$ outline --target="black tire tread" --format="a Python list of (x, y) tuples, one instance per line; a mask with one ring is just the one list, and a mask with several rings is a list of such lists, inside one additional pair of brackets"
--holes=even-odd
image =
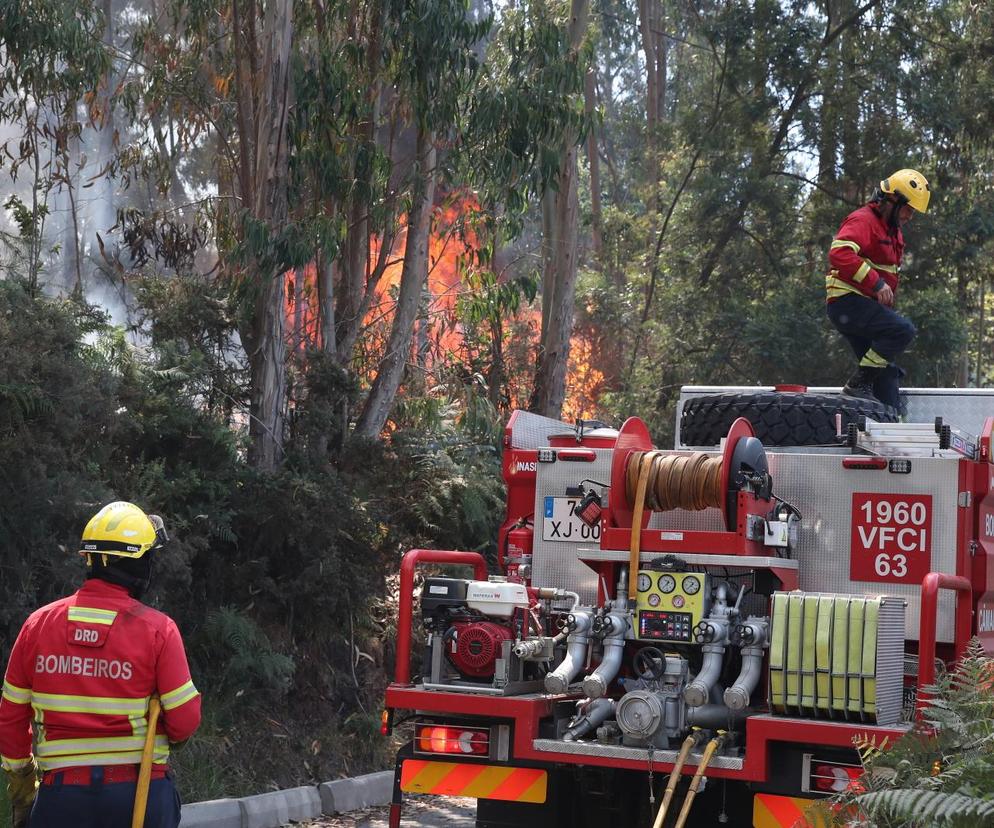
[(898, 411), (877, 401), (842, 395), (789, 392), (757, 391), (747, 392), (710, 394), (690, 399), (684, 404), (680, 425), (681, 444), (691, 446), (717, 446), (737, 417), (745, 417), (752, 425), (757, 437), (767, 446), (841, 445), (836, 436), (835, 414), (842, 414), (842, 433), (846, 434), (848, 423), (856, 423), (861, 416), (880, 422), (897, 422)]

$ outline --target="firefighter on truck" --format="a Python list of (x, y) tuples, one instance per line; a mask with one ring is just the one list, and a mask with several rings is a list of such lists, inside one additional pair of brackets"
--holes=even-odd
[(894, 363), (915, 338), (916, 329), (912, 322), (894, 310), (900, 267), (905, 245), (902, 228), (916, 212), (926, 213), (930, 198), (929, 183), (920, 172), (904, 168), (883, 180), (869, 203), (850, 213), (842, 223), (829, 251), (830, 271), (826, 279), (827, 315), (832, 323), (848, 342), (858, 362), (857, 371), (846, 381), (843, 394), (877, 400), (894, 408), (900, 408), (899, 385), (904, 371)]
[[(180, 818), (180, 803), (167, 763), (171, 744), (183, 743), (198, 729), (201, 712), (201, 696), (192, 682), (181, 636), (173, 619), (139, 601), (151, 582), (153, 561), (169, 539), (161, 519), (128, 502), (111, 502), (86, 523), (80, 547), (87, 564), (86, 581), (76, 593), (36, 610), (25, 622), (11, 651), (0, 702), (0, 757), (7, 776), (14, 828), (129, 828), (137, 794), (138, 771), (147, 737), (152, 739), (152, 765), (144, 823), (147, 828), (177, 828)], [(147, 731), (152, 698), (158, 697), (161, 712), (153, 737)]]

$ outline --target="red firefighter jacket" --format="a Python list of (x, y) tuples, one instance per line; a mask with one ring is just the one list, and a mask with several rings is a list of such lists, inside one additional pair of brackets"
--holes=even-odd
[(86, 765), (139, 764), (147, 730), (147, 710), (151, 695), (159, 694), (162, 709), (155, 735), (154, 763), (167, 762), (170, 742), (180, 742), (190, 737), (200, 723), (201, 698), (192, 681), (181, 637), (172, 619), (130, 597), (125, 588), (97, 579), (88, 579), (77, 593), (36, 610), (25, 622), (12, 649), (0, 700), (0, 756), (4, 770), (23, 768), (32, 754), (32, 718), (35, 761), (44, 770)]
[(886, 223), (869, 203), (849, 214), (843, 222), (831, 247), (829, 254), (831, 269), (826, 279), (827, 301), (831, 302), (840, 297), (849, 293), (876, 298), (876, 292), (885, 282), (896, 292), (899, 279), (898, 270), (904, 250), (904, 238), (899, 228), (893, 237)]

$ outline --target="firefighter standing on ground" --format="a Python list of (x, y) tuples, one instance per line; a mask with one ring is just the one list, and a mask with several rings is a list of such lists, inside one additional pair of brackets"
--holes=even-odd
[[(25, 622), (12, 649), (0, 701), (0, 758), (7, 775), (15, 828), (40, 828), (130, 828), (139, 766), (146, 737), (150, 697), (159, 695), (162, 709), (155, 740), (145, 828), (177, 828), (181, 804), (167, 766), (170, 743), (184, 742), (199, 726), (201, 698), (191, 679), (182, 639), (172, 618), (139, 602), (149, 585), (154, 557), (168, 539), (161, 520), (130, 503), (116, 502), (103, 507), (88, 523), (83, 533), (81, 553), (87, 557), (87, 580), (76, 593), (35, 611)], [(42, 774), (38, 786), (35, 766)]]
[(832, 243), (829, 258), (831, 269), (826, 281), (828, 317), (853, 348), (859, 362), (857, 371), (849, 379), (842, 391), (848, 395), (875, 399), (896, 409), (900, 405), (899, 382), (904, 372), (893, 362), (913, 341), (916, 329), (910, 321), (893, 310), (904, 246), (901, 228), (915, 212), (926, 213), (930, 197), (929, 184), (923, 176), (915, 170), (903, 169), (882, 181), (871, 202), (848, 215)]

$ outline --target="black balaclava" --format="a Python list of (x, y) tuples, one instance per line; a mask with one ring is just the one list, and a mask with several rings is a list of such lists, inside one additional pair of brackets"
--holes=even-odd
[(92, 564), (87, 568), (87, 577), (98, 578), (125, 587), (133, 598), (140, 600), (147, 591), (151, 583), (153, 572), (153, 559), (156, 549), (151, 549), (138, 559), (102, 554), (98, 552), (91, 553)]
[(888, 194), (877, 188), (874, 193), (870, 202), (879, 205), (888, 204), (892, 205), (887, 221), (889, 237), (895, 238), (900, 227), (899, 217), (901, 208), (908, 203), (908, 199), (899, 193)]

